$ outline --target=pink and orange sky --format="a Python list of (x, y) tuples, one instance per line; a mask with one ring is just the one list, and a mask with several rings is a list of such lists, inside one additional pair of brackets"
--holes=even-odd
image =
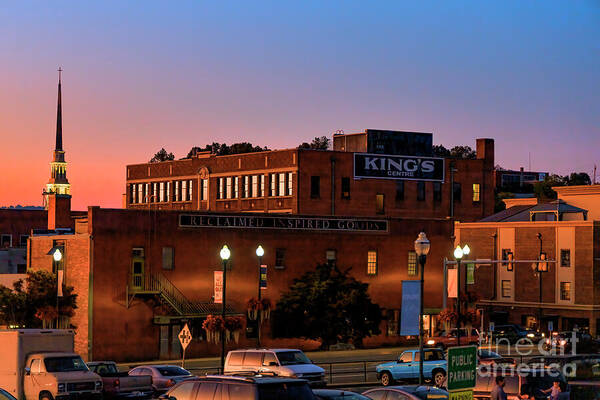
[(574, 171), (592, 172), (595, 163), (600, 164), (600, 3), (593, 1), (571, 2), (492, 1), (488, 2), (372, 2), (352, 1), (314, 2), (242, 1), (220, 2), (102, 2), (28, 1), (5, 5), (0, 10), (0, 50), (3, 60), (0, 78), (0, 131), (3, 153), (0, 205), (40, 205), (42, 188), (48, 179), (55, 133), (57, 66), (63, 66), (63, 137), (75, 210), (94, 205), (119, 208), (124, 190), (126, 164), (145, 162), (162, 147), (182, 158), (191, 147), (213, 142), (247, 141), (272, 148), (285, 148), (340, 129), (351, 132), (372, 128), (434, 132), (435, 144), (474, 146), (476, 137), (495, 137), (497, 163), (507, 168), (527, 167), (530, 152), (533, 169), (565, 174)]

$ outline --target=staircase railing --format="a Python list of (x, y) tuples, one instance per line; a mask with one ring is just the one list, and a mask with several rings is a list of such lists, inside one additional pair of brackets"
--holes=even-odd
[(138, 274), (130, 276), (131, 287), (128, 289), (131, 294), (140, 293), (154, 293), (161, 296), (179, 315), (188, 315), (202, 313), (203, 311), (201, 307), (191, 301), (174, 285), (163, 275), (159, 273), (152, 274), (147, 272), (145, 275)]

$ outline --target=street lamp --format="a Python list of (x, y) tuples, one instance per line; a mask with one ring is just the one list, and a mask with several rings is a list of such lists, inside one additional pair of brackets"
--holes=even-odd
[(264, 255), (264, 250), (260, 244), (256, 249), (256, 254), (258, 258), (258, 299), (257, 322), (257, 348), (260, 348), (260, 342), (261, 320), (261, 309), (260, 305), (261, 297), (261, 274), (262, 258)]
[[(457, 324), (456, 322), (457, 328), (457, 345), (461, 346), (460, 345), (460, 336), (461, 304), (460, 299), (461, 277), (460, 273), (461, 269), (461, 262), (462, 258), (465, 254), (465, 251), (458, 244), (454, 251), (454, 256), (457, 263), (457, 308)], [(470, 253), (470, 250), (466, 244), (465, 249)]]
[(62, 251), (61, 253), (60, 249), (56, 248), (56, 249), (53, 254), (53, 257), (54, 261), (59, 262), (61, 261), (63, 256), (62, 255)]
[[(226, 289), (227, 261), (229, 260), (231, 253), (227, 245), (223, 245), (222, 249), (220, 251), (220, 257), (222, 261), (223, 267), (223, 275), (222, 298), (222, 315), (223, 323), (225, 322), (226, 312)], [(221, 372), (225, 371), (224, 370), (225, 350), (225, 331), (224, 326), (221, 335)]]
[(543, 298), (542, 291), (542, 274), (548, 271), (548, 262), (541, 262), (546, 260), (546, 254), (542, 250), (542, 235), (543, 234), (539, 233), (536, 235), (539, 241), (539, 258), (538, 256), (539, 261), (536, 266), (536, 272), (538, 273), (539, 281), (539, 299), (538, 322), (538, 331), (541, 332), (542, 330), (542, 312), (543, 314), (542, 303)]
[(427, 255), (430, 249), (430, 242), (427, 238), (425, 232), (420, 232), (417, 239), (415, 240), (414, 245), (415, 251), (418, 258), (421, 269), (420, 274), (420, 303), (419, 326), (419, 350), (420, 354), (419, 365), (419, 384), (423, 384), (423, 359), (424, 355), (423, 350), (423, 336), (424, 300), (424, 269)]

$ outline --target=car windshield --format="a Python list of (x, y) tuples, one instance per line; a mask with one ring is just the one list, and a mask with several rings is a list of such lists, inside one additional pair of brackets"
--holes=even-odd
[(118, 373), (118, 369), (117, 369), (115, 364), (96, 364), (89, 367), (92, 371), (101, 375), (104, 374), (111, 374)]
[(190, 375), (190, 372), (182, 368), (174, 366), (170, 366), (168, 367), (157, 367), (158, 372), (163, 376), (185, 376)]
[(313, 400), (315, 398), (307, 383), (288, 383), (268, 384), (258, 385), (259, 393), (259, 400)]
[(307, 364), (310, 364), (311, 362), (302, 351), (280, 351), (276, 353), (277, 357), (281, 365)]
[(51, 357), (44, 360), (45, 367), (47, 372), (59, 372), (82, 371), (88, 371), (87, 366), (79, 356), (68, 356), (64, 357)]

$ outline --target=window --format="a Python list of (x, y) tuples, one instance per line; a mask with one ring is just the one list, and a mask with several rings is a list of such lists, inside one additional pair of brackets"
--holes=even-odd
[(2, 234), (0, 238), (0, 247), (3, 248), (12, 247), (12, 235), (10, 234)]
[(395, 199), (396, 201), (400, 201), (404, 200), (405, 184), (405, 182), (401, 180), (397, 180), (399, 181), (396, 181), (396, 190)]
[(231, 177), (227, 177), (226, 179), (225, 177), (226, 185), (226, 194), (225, 192), (226, 197), (224, 198), (231, 199), (232, 197), (232, 179)]
[(188, 180), (188, 188), (187, 197), (187, 201), (191, 201), (192, 199), (192, 180)]
[(286, 180), (287, 174), (285, 173), (280, 173), (279, 176), (279, 180), (278, 195), (281, 196), (285, 196), (286, 194), (286, 189), (287, 185), (286, 184)]
[(224, 197), (224, 178), (220, 177), (219, 179), (218, 177), (218, 186), (217, 199), (223, 199)]
[(560, 299), (566, 301), (570, 301), (571, 299), (571, 283), (569, 282), (560, 282)]
[(461, 184), (456, 182), (454, 182), (453, 187), (453, 196), (454, 202), (460, 203), (462, 194), (461, 191)]
[(201, 182), (202, 187), (201, 196), (201, 200), (208, 200), (208, 179), (202, 179)]
[(26, 247), (27, 245), (27, 241), (29, 237), (30, 236), (26, 234), (22, 234), (21, 236), (20, 234), (20, 246), (22, 247)]
[(259, 196), (258, 192), (258, 188), (259, 176), (257, 175), (253, 175), (251, 178), (252, 184), (250, 193), (250, 197), (257, 197)]
[(270, 196), (273, 197), (277, 195), (277, 174), (270, 174)]
[(244, 176), (243, 179), (243, 188), (242, 197), (245, 198), (249, 198), (250, 196), (250, 177), (248, 176)]
[(181, 197), (180, 201), (186, 201), (187, 191), (187, 181), (181, 181)]
[(413, 358), (413, 356), (412, 352), (404, 352), (399, 359), (400, 362), (412, 362)]
[(165, 200), (165, 187), (164, 182), (160, 182), (159, 185), (159, 202), (164, 202)]
[(385, 213), (384, 202), (384, 194), (376, 194), (376, 213), (379, 214), (383, 214)]
[(511, 297), (511, 281), (509, 280), (502, 280), (501, 285), (501, 289), (502, 297)]
[(476, 183), (474, 183), (473, 186), (473, 202), (480, 202), (480, 184)]
[(293, 179), (293, 174), (294, 173), (290, 172), (288, 173), (287, 174), (287, 194), (288, 196), (292, 196), (293, 192), (293, 182), (292, 177)]
[(561, 249), (561, 267), (569, 267), (571, 266), (570, 255), (570, 249)]
[(440, 182), (433, 182), (433, 198), (434, 202), (441, 202), (442, 198), (442, 191), (441, 189), (442, 187)]
[(423, 181), (418, 181), (417, 184), (417, 200), (420, 201), (425, 201), (426, 199), (426, 193), (425, 182)]
[(262, 363), (262, 352), (246, 352), (243, 362), (243, 366), (246, 367), (260, 367)]
[(258, 197), (265, 197), (265, 176), (263, 175), (259, 175), (260, 189), (260, 195), (259, 193)]
[(328, 263), (335, 263), (337, 258), (336, 255), (336, 250), (329, 249), (331, 250), (326, 250), (326, 259)]
[(176, 388), (171, 391), (169, 395), (174, 398), (183, 400), (184, 399), (188, 399), (192, 398), (192, 392), (193, 394), (194, 385), (197, 383), (194, 381), (189, 381), (181, 384)]
[(153, 182), (152, 185), (152, 193), (151, 202), (157, 202), (158, 200), (158, 184), (155, 182)]
[(162, 268), (165, 270), (173, 270), (174, 268), (174, 248), (172, 247), (163, 247), (162, 250)]
[(349, 199), (350, 197), (350, 178), (348, 177), (342, 177), (341, 182), (341, 198), (344, 199)]
[(241, 366), (242, 364), (244, 352), (231, 352), (229, 355), (228, 364), (231, 365)]
[(417, 259), (416, 252), (414, 251), (409, 251), (408, 254), (408, 275), (411, 276), (415, 276), (418, 274), (417, 271)]
[(377, 273), (377, 251), (373, 250), (369, 251), (368, 250), (367, 259), (367, 274), (370, 275), (376, 275)]
[(239, 198), (239, 177), (235, 176), (233, 180), (233, 198)]
[(311, 176), (311, 198), (319, 198), (320, 196), (320, 176)]
[(169, 202), (171, 198), (170, 194), (171, 186), (171, 182), (169, 181), (167, 182), (166, 183), (166, 193), (165, 198), (167, 202)]
[(137, 203), (143, 203), (144, 201), (144, 197), (143, 192), (144, 192), (143, 188), (143, 184), (138, 184), (137, 187), (138, 192), (137, 199)]
[(276, 251), (275, 264), (275, 268), (277, 268), (281, 269), (285, 268), (285, 260), (284, 262), (285, 254), (285, 248), (277, 248)]
[(277, 359), (273, 353), (267, 352), (265, 354), (264, 352), (263, 365), (264, 366), (270, 366), (273, 362), (277, 365), (279, 364)]
[(136, 186), (135, 184), (131, 184), (129, 190), (129, 204), (136, 203)]
[[(251, 399), (255, 398), (255, 394), (253, 385), (245, 384), (236, 384), (230, 383), (223, 386), (223, 390), (228, 390), (229, 400), (242, 400)], [(223, 398), (227, 398), (225, 394), (224, 393)]]

